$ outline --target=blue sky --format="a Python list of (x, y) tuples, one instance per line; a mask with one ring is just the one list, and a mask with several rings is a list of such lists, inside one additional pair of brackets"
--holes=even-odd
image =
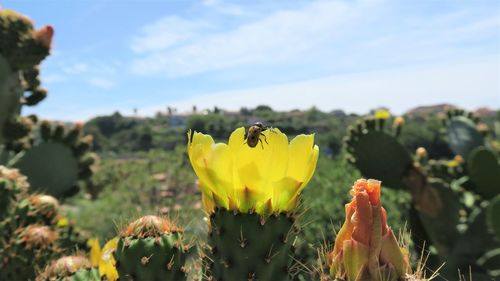
[(3, 7), (16, 10), (30, 16), (38, 27), (51, 23), (56, 30), (53, 54), (42, 65), (44, 87), (49, 89), (49, 98), (26, 113), (34, 112), (44, 117), (65, 120), (83, 120), (99, 114), (108, 114), (118, 110), (128, 115), (137, 107), (140, 115), (150, 115), (169, 106), (177, 107), (181, 111), (189, 110), (194, 103), (199, 108), (218, 106), (230, 109), (267, 104), (279, 110), (316, 106), (323, 110), (341, 109), (362, 113), (379, 106), (388, 106), (394, 113), (401, 113), (414, 106), (447, 102), (471, 109), (482, 106), (500, 108), (500, 5), (498, 1), (373, 0), (291, 1), (168, 0), (57, 0), (35, 1), (3, 1)]

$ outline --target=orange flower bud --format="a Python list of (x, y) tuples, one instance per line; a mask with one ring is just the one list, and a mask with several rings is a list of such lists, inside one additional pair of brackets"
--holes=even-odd
[(403, 276), (410, 271), (408, 255), (400, 247), (394, 234), (387, 224), (386, 219), (386, 212), (381, 203), (381, 181), (360, 179), (355, 182), (350, 193), (353, 199), (345, 206), (346, 219), (341, 229), (338, 233), (333, 251), (329, 256), (333, 259), (330, 262), (330, 272), (333, 277), (349, 281), (364, 280), (395, 280)]

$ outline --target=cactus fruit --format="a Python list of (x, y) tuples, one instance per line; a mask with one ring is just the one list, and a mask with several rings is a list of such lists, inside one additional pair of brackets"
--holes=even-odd
[(36, 277), (36, 281), (101, 281), (101, 278), (97, 269), (92, 267), (91, 263), (86, 257), (80, 256), (66, 256), (58, 259), (59, 260), (54, 261), (47, 266), (43, 272), (43, 273)]
[(346, 281), (365, 280), (379, 281), (391, 280), (396, 281), (407, 277), (411, 270), (409, 263), (409, 255), (407, 249), (401, 248), (392, 230), (386, 223), (386, 213), (380, 202), (381, 191), (380, 181), (362, 179), (355, 182), (351, 190), (352, 200), (345, 206), (346, 219), (336, 238), (333, 251), (328, 255), (331, 277)]
[(26, 177), (19, 173), (18, 169), (9, 169), (3, 166), (0, 166), (0, 221), (2, 221), (6, 216), (12, 201), (14, 201), (18, 195), (27, 192), (29, 185), (26, 180)]
[(0, 262), (0, 280), (34, 280), (36, 275), (36, 271), (43, 268), (45, 265), (46, 261), (58, 255), (59, 251), (56, 244), (57, 234), (47, 226), (33, 225), (16, 230), (13, 237), (8, 241), (0, 252), (2, 259)]
[(116, 261), (116, 268), (119, 274), (121, 280), (149, 281), (172, 280), (186, 280), (186, 274), (184, 265), (192, 247), (183, 240), (183, 231), (178, 227), (169, 219), (155, 216), (145, 216), (134, 221), (127, 226), (121, 233), (114, 256)]
[(261, 146), (252, 146), (246, 143), (245, 128), (237, 128), (231, 135), (228, 144), (221, 143), (215, 144), (211, 136), (195, 132), (189, 135), (187, 151), (193, 168), (199, 179), (199, 186), (202, 192), (202, 202), (205, 209), (210, 215), (208, 249), (204, 257), (204, 276), (208, 280), (289, 280), (293, 274), (293, 260), (292, 245), (295, 241), (296, 229), (295, 225), (297, 208), (300, 200), (300, 194), (311, 178), (315, 170), (319, 152), (319, 148), (314, 144), (314, 135), (299, 135), (289, 143), (287, 137), (276, 128), (266, 129), (257, 138), (263, 138)]

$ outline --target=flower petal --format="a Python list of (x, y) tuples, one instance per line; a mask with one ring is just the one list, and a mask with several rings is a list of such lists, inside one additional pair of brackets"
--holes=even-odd
[(289, 159), (290, 159), (287, 171), (287, 176), (295, 179), (304, 183), (309, 173), (309, 167), (311, 163), (311, 160), (314, 156), (314, 135), (302, 135), (297, 136), (290, 142), (289, 149)]

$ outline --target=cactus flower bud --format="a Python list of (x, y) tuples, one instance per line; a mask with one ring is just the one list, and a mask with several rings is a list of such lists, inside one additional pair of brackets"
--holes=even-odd
[(404, 277), (410, 271), (408, 254), (405, 250), (401, 249), (393, 232), (386, 222), (386, 212), (380, 202), (381, 186), (381, 181), (360, 179), (355, 182), (351, 190), (352, 201), (345, 205), (346, 219), (337, 236), (333, 250), (329, 255), (330, 274), (335, 278), (339, 278), (348, 281), (354, 281), (371, 280), (375, 281), (390, 280), (397, 280)]
[(404, 125), (405, 121), (403, 117), (399, 116), (395, 118), (394, 121), (394, 126), (396, 126), (396, 127)]
[(421, 159), (426, 158), (428, 155), (427, 150), (423, 147), (419, 147), (418, 149), (417, 147), (416, 153), (417, 157)]
[(36, 31), (33, 31), (33, 37), (38, 41), (45, 47), (49, 49), (51, 46), (52, 39), (54, 34), (54, 30), (52, 26), (48, 25), (47, 25)]

